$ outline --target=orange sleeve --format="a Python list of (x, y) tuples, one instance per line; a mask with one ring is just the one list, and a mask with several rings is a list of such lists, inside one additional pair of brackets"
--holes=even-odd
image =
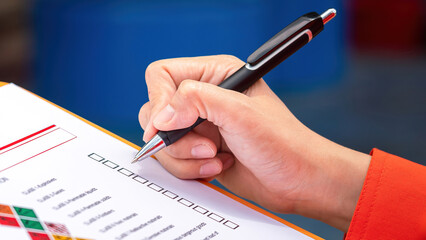
[(426, 239), (426, 167), (407, 160), (384, 152), (374, 148), (371, 153), (372, 157), (371, 161), (363, 187), (348, 231), (345, 240), (364, 239)]

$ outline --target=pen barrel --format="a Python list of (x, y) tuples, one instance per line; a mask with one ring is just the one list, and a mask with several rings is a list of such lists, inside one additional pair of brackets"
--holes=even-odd
[(323, 20), (321, 16), (314, 12), (310, 12), (297, 19), (290, 24), (284, 28), (261, 46), (248, 57), (247, 62), (250, 66), (257, 66), (269, 58), (277, 52), (279, 52), (281, 47), (286, 45), (290, 42), (294, 41), (301, 33), (306, 32), (306, 29), (310, 31), (311, 38), (315, 37), (318, 34), (323, 30), (324, 26)]
[(296, 52), (301, 48), (308, 43), (309, 43), (312, 38), (312, 36), (310, 30), (304, 30), (306, 31), (300, 33), (292, 39), (292, 41), (287, 43), (283, 48), (283, 49), (279, 51), (274, 55), (269, 58), (264, 64), (257, 64), (261, 66), (259, 66), (255, 65), (255, 68), (251, 68), (254, 69), (262, 77), (289, 57)]
[(243, 67), (242, 67), (233, 74), (226, 79), (220, 84), (218, 86), (223, 88), (232, 90), (240, 92), (242, 92), (246, 90), (264, 75), (265, 74), (259, 71), (255, 71), (248, 69), (245, 64)]

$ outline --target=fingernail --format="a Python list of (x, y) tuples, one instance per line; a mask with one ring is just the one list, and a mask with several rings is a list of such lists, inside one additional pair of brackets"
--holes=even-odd
[(142, 140), (146, 143), (151, 139), (147, 137), (150, 135), (148, 135), (149, 131), (149, 130), (148, 130), (145, 132), (144, 133)]
[(200, 167), (200, 171), (199, 172), (202, 177), (207, 177), (219, 174), (221, 170), (221, 166), (218, 163), (214, 161), (210, 161)]
[(201, 144), (196, 146), (195, 146), (191, 149), (191, 153), (193, 157), (198, 158), (210, 158), (214, 157), (215, 154), (212, 148), (206, 145)]
[(175, 110), (171, 106), (169, 103), (164, 109), (160, 111), (156, 117), (155, 117), (153, 121), (154, 125), (162, 124), (166, 123), (171, 120), (174, 114), (175, 114)]

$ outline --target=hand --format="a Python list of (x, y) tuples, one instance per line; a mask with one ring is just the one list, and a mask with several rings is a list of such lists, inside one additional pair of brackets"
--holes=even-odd
[(149, 141), (158, 130), (173, 130), (191, 126), (199, 116), (207, 120), (177, 142), (159, 152), (155, 155), (159, 161), (169, 172), (182, 179), (193, 179), (200, 178), (208, 180), (215, 178), (226, 187), (238, 195), (254, 201), (271, 210), (282, 213), (294, 213), (321, 220), (344, 231), (348, 228), (369, 164), (370, 156), (338, 145), (318, 135), (305, 126), (290, 112), (282, 101), (276, 96), (262, 79), (258, 81), (243, 94), (215, 86), (241, 67), (244, 63), (233, 56), (210, 56), (206, 57), (171, 59), (154, 62), (146, 69), (146, 80), (148, 88), (149, 100), (141, 109), (139, 119), (142, 127), (145, 131), (144, 140)]

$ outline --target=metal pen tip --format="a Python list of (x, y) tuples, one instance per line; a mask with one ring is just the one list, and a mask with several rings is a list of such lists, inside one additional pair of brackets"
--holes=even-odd
[(326, 10), (325, 12), (321, 14), (321, 18), (323, 19), (323, 23), (324, 25), (336, 16), (336, 12), (338, 12), (333, 8)]
[(166, 146), (163, 140), (157, 135), (155, 135), (150, 141), (145, 144), (142, 148), (135, 156), (132, 162), (131, 161), (132, 164), (145, 159), (159, 151)]
[[(137, 160), (141, 159), (139, 157), (135, 157), (132, 161), (131, 164), (133, 164), (137, 162), (139, 161)], [(138, 153), (139, 153), (139, 152), (138, 151)]]

